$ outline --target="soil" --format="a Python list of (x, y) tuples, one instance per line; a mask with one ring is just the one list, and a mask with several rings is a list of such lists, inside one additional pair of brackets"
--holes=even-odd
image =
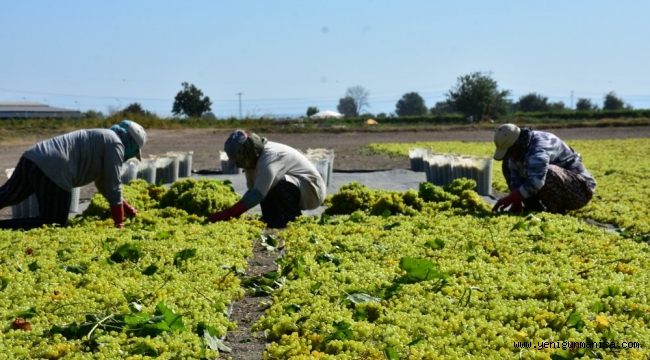
[[(252, 296), (247, 294), (244, 298), (233, 303), (231, 317), (232, 320), (237, 323), (237, 329), (228, 333), (225, 340), (226, 344), (231, 348), (232, 352), (222, 354), (221, 358), (229, 359), (248, 360), (254, 360), (261, 359), (266, 344), (266, 340), (263, 332), (257, 331), (253, 331), (252, 327), (263, 314), (266, 309), (271, 302), (271, 296)], [(279, 250), (270, 251), (263, 247), (259, 238), (254, 242), (253, 258), (249, 259), (248, 266), (246, 273), (247, 276), (259, 276), (268, 272), (277, 270), (277, 266), (275, 262), (279, 255)], [(271, 229), (265, 229), (265, 235), (277, 236), (277, 230)]]
[[(363, 150), (368, 143), (456, 140), (463, 141), (492, 141), (492, 130), (469, 130), (381, 132), (317, 133), (283, 133), (259, 134), (267, 137), (272, 141), (283, 143), (299, 149), (316, 148), (326, 148), (333, 149), (335, 154), (335, 170), (364, 170), (409, 168), (408, 158), (391, 157), (384, 155), (372, 155)], [(149, 140), (143, 150), (143, 156), (162, 154), (168, 151), (193, 151), (193, 170), (218, 170), (220, 166), (218, 153), (230, 131), (221, 130), (189, 129), (161, 130), (152, 128), (148, 132)], [(267, 305), (272, 300), (268, 297), (247, 297), (234, 303), (231, 317), (238, 325), (237, 330), (229, 333), (226, 337), (226, 342), (232, 349), (232, 353), (222, 355), (222, 358), (237, 359), (261, 359), (265, 344), (265, 339), (263, 333), (251, 331), (251, 327), (263, 313)], [(551, 131), (563, 139), (598, 139), (650, 137), (650, 126), (634, 127), (555, 129)], [(42, 138), (35, 136), (28, 139), (14, 139), (0, 143), (0, 169), (14, 167), (23, 151)], [(254, 249), (254, 257), (249, 260), (248, 275), (259, 275), (276, 269), (275, 260), (279, 254), (266, 251), (257, 240)], [(89, 199), (95, 191), (92, 184), (82, 188), (80, 199), (84, 201)], [(0, 218), (11, 217), (10, 208), (0, 209)], [(6, 179), (3, 171), (0, 175), (0, 182)]]

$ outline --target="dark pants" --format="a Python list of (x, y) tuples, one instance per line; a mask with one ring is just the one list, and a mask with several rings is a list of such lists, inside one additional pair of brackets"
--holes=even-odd
[[(546, 176), (545, 183), (539, 191), (533, 196), (524, 200), (524, 211), (544, 211), (563, 214), (571, 210), (575, 210), (584, 206), (591, 200), (593, 193), (584, 180), (577, 174), (555, 165), (549, 165)], [(507, 160), (503, 160), (502, 171), (510, 189), (511, 187)]]
[(286, 180), (282, 180), (275, 186), (271, 189), (265, 198), (260, 204), (262, 212), (262, 220), (266, 223), (268, 227), (275, 228), (282, 228), (286, 227), (287, 223), (293, 220), (302, 214), (300, 207), (300, 191), (298, 187)]
[(0, 228), (9, 229), (29, 229), (38, 227), (44, 224), (58, 224), (63, 226), (67, 225), (72, 193), (61, 188), (53, 182), (31, 161), (23, 157), (21, 157), (11, 177), (5, 184), (0, 187), (0, 208), (18, 204), (33, 194), (36, 194), (39, 208), (39, 216), (32, 218), (6, 220), (0, 221)]

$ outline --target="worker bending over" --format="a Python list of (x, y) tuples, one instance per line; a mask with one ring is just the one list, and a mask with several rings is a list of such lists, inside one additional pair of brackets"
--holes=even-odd
[(502, 171), (510, 191), (509, 195), (497, 201), (492, 211), (498, 212), (507, 210), (511, 212), (532, 211), (546, 211), (554, 213), (563, 213), (583, 207), (592, 199), (596, 185), (595, 180), (582, 163), (580, 155), (555, 135), (547, 132), (533, 130), (529, 128), (520, 128), (513, 124), (504, 124), (497, 128), (494, 135), (494, 141), (496, 148), (494, 160), (503, 160)]
[(108, 129), (85, 129), (75, 131), (40, 142), (23, 153), (11, 177), (0, 189), (0, 208), (17, 204), (35, 193), (38, 203), (39, 216), (34, 218), (4, 220), (0, 222), (0, 228), (25, 229), (38, 227), (44, 224), (58, 224), (64, 227), (67, 223), (73, 188), (82, 186), (94, 181), (98, 191), (108, 200), (115, 226), (119, 228), (123, 228), (125, 215), (129, 217), (135, 216), (138, 212), (122, 197), (120, 176), (122, 163), (133, 157), (140, 159), (140, 150), (146, 141), (146, 133), (142, 126), (130, 120), (124, 120)]
[(316, 208), (322, 204), (326, 195), (326, 184), (314, 166), (305, 156), (295, 149), (283, 144), (268, 141), (254, 133), (248, 133), (242, 130), (235, 130), (228, 138), (225, 143), (224, 148), (231, 162), (238, 167), (244, 169), (248, 189), (240, 201), (231, 207), (208, 217), (210, 222), (223, 221), (239, 216), (259, 203), (262, 211), (262, 219), (270, 228), (284, 228), (288, 222), (301, 215), (301, 210), (307, 210)]

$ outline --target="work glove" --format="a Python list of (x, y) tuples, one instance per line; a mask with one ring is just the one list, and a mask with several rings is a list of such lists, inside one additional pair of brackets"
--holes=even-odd
[(240, 201), (231, 207), (222, 211), (218, 212), (207, 217), (207, 220), (210, 222), (227, 221), (233, 218), (239, 217), (242, 214), (247, 210), (246, 206)]
[(498, 200), (492, 210), (494, 212), (500, 212), (504, 211), (510, 206), (509, 211), (518, 213), (522, 211), (523, 207), (523, 198), (521, 194), (518, 190), (513, 190), (510, 194), (499, 200)]
[(122, 204), (117, 204), (119, 205), (111, 205), (111, 212), (114, 223), (116, 228), (120, 228), (120, 229), (124, 227), (124, 209)]
[(136, 216), (138, 212), (135, 208), (126, 201), (126, 199), (122, 199), (122, 205), (124, 209), (124, 213), (126, 217), (131, 218)]

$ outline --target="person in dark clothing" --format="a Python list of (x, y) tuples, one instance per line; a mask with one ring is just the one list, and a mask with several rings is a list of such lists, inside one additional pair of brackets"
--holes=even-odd
[(496, 150), (494, 156), (494, 160), (503, 160), (502, 171), (511, 193), (497, 202), (492, 211), (497, 212), (508, 210), (512, 212), (531, 211), (546, 211), (554, 213), (563, 213), (583, 207), (590, 201), (595, 191), (596, 183), (593, 177), (584, 166), (579, 155), (563, 141), (553, 134), (541, 131), (537, 131), (527, 128), (522, 129), (513, 124), (505, 124), (498, 127), (495, 132), (494, 139)]
[(88, 129), (75, 131), (40, 142), (23, 153), (12, 175), (6, 183), (0, 187), (0, 208), (17, 204), (35, 193), (38, 203), (39, 216), (33, 218), (5, 220), (0, 222), (0, 228), (27, 229), (47, 224), (58, 224), (64, 227), (67, 223), (71, 199), (71, 192), (73, 188), (82, 186), (94, 181), (98, 190), (108, 201), (111, 207), (111, 213), (116, 227), (123, 228), (125, 215), (132, 218), (138, 211), (122, 198), (120, 175), (120, 168), (125, 161), (134, 157), (140, 158), (140, 150), (146, 141), (146, 131), (138, 124), (129, 120), (125, 120), (107, 129)]

